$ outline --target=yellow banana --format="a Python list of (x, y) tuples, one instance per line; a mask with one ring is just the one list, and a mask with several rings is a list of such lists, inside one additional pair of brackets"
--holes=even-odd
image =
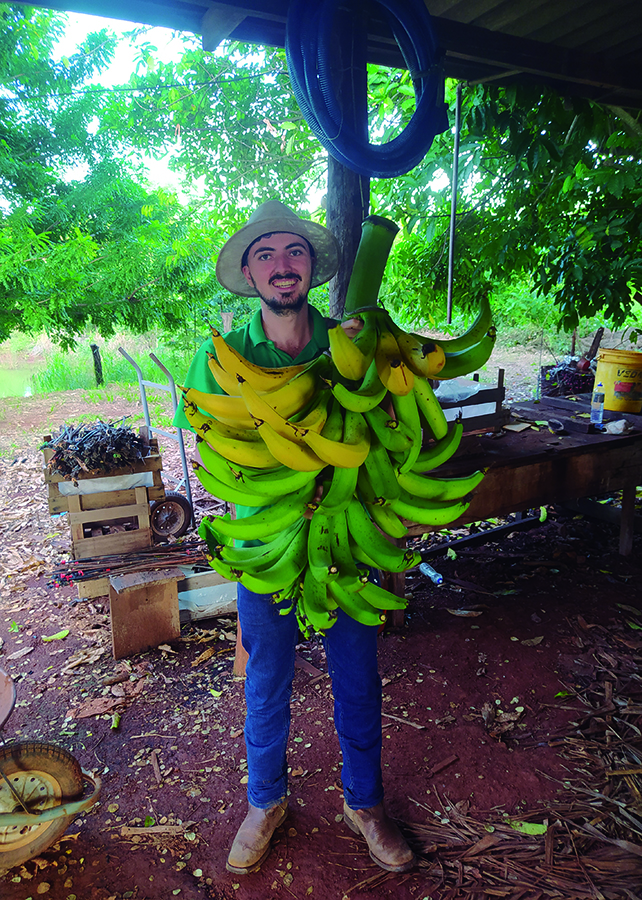
[(384, 328), (380, 333), (375, 354), (375, 359), (378, 373), (381, 381), (392, 394), (405, 395), (412, 390), (414, 382), (414, 374), (402, 360), (401, 352), (398, 344), (392, 332)]
[(217, 330), (211, 329), (212, 339), (218, 360), (227, 373), (235, 379), (239, 374), (246, 379), (256, 390), (269, 392), (285, 384), (308, 367), (310, 363), (277, 368), (267, 368), (259, 366), (249, 361), (226, 342), (221, 334)]
[(249, 383), (239, 376), (239, 388), (248, 411), (254, 420), (268, 422), (274, 430), (284, 437), (299, 443), (303, 443), (303, 431), (282, 416), (266, 401), (265, 397), (270, 395), (259, 395)]
[(303, 436), (305, 443), (313, 450), (316, 455), (328, 464), (344, 468), (352, 468), (359, 467), (365, 460), (368, 454), (370, 445), (370, 433), (362, 414), (346, 409), (344, 416), (344, 423), (343, 440), (333, 440), (323, 435), (308, 431)]
[[(280, 434), (266, 421), (262, 421), (257, 425), (257, 430), (263, 439), (267, 448), (276, 460), (285, 466), (300, 471), (318, 471), (324, 468), (327, 463), (316, 454), (307, 444), (301, 445)], [(314, 434), (309, 431), (305, 436)]]
[[(274, 390), (261, 395), (266, 403), (282, 417), (287, 418), (302, 409), (312, 398), (319, 386), (319, 381), (314, 371), (306, 370)], [(206, 413), (214, 417), (243, 422), (252, 422), (252, 417), (240, 392), (240, 387), (237, 380), (236, 395), (230, 396), (206, 393), (193, 388), (183, 389), (187, 400), (193, 402)]]
[(365, 374), (371, 361), (371, 357), (366, 356), (346, 333), (340, 324), (328, 330), (329, 343), (332, 360), (337, 370), (343, 377), (353, 381), (360, 381)]
[(428, 338), (422, 342), (414, 335), (399, 330), (395, 334), (403, 359), (414, 374), (423, 377), (433, 378), (443, 369), (446, 359), (445, 353), (442, 347)]
[(206, 416), (197, 408), (195, 404), (185, 403), (184, 408), (186, 416), (191, 425), (199, 436), (219, 453), (231, 462), (259, 469), (268, 469), (280, 465), (277, 460), (268, 449), (257, 429), (241, 429), (220, 423), (215, 419)]
[(221, 389), (225, 394), (233, 396), (239, 393), (237, 380), (236, 376), (229, 374), (220, 364), (214, 354), (208, 352), (208, 366), (212, 375)]

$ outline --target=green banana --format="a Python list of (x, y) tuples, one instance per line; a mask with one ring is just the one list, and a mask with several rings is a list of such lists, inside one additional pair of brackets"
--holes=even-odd
[(412, 497), (423, 499), (435, 499), (444, 501), (460, 499), (465, 497), (477, 487), (484, 477), (485, 472), (479, 470), (469, 475), (445, 478), (421, 475), (411, 472), (398, 474), (398, 484)]
[(369, 514), (377, 526), (387, 535), (392, 538), (397, 539), (403, 538), (407, 535), (408, 529), (406, 525), (402, 522), (392, 508), (383, 505), (366, 503), (366, 508)]
[(252, 507), (260, 507), (269, 504), (269, 499), (264, 495), (245, 490), (238, 486), (225, 483), (217, 478), (203, 466), (193, 459), (192, 467), (198, 479), (205, 490), (216, 498), (232, 503)]
[[(419, 411), (423, 417), (434, 438), (438, 441), (448, 433), (448, 424), (441, 406), (428, 380), (420, 378), (416, 378), (413, 394)], [(416, 456), (411, 465), (403, 469), (406, 471), (413, 466), (417, 458)]]
[(267, 499), (279, 498), (296, 490), (315, 479), (317, 473), (308, 471), (302, 472), (282, 465), (268, 471), (233, 463), (220, 454), (209, 444), (197, 435), (197, 445), (199, 454), (206, 468), (221, 481), (245, 491), (263, 495)]
[(374, 561), (375, 567), (390, 572), (399, 572), (404, 571), (411, 566), (414, 558), (412, 551), (405, 551), (391, 543), (378, 529), (360, 502), (353, 499), (347, 508), (346, 515), (349, 530), (354, 541), (358, 546), (365, 549), (368, 556)]
[(445, 527), (453, 522), (463, 515), (470, 504), (470, 501), (443, 501), (418, 500), (402, 490), (401, 497), (391, 503), (392, 509), (400, 516), (414, 523), (439, 527)]
[(361, 598), (361, 591), (347, 591), (336, 582), (328, 585), (328, 590), (331, 596), (342, 610), (357, 621), (366, 626), (379, 626), (386, 621), (386, 617), (385, 613), (375, 609), (371, 604)]
[(331, 524), (330, 542), (332, 559), (339, 570), (338, 583), (347, 590), (360, 589), (363, 585), (361, 579), (368, 577), (368, 572), (362, 572), (356, 567), (349, 543), (349, 535), (345, 513), (344, 511), (332, 517)]
[(250, 516), (230, 521), (226, 521), (219, 517), (211, 521), (212, 530), (220, 535), (245, 540), (263, 540), (292, 525), (298, 518), (302, 517), (308, 508), (316, 489), (315, 483), (311, 482), (300, 489), (278, 500), (272, 505)]
[[(399, 421), (404, 423), (412, 435), (413, 441), (410, 447), (404, 452), (402, 460), (398, 468), (400, 472), (408, 471), (415, 464), (421, 450), (423, 436), (419, 412), (417, 391), (414, 387), (407, 395), (392, 395), (392, 402), (396, 417)], [(416, 383), (424, 379), (415, 378)]]
[(361, 237), (357, 250), (346, 294), (344, 316), (347, 318), (364, 307), (376, 306), (378, 296), (389, 253), (399, 228), (395, 223), (381, 216), (372, 215), (363, 220)]
[(318, 582), (308, 568), (305, 574), (302, 590), (298, 602), (299, 621), (305, 623), (304, 633), (309, 635), (309, 626), (315, 632), (323, 634), (336, 622), (336, 614), (337, 604), (328, 594), (327, 586)]
[[(208, 557), (208, 561), (214, 556), (218, 556), (221, 548), (233, 546), (233, 539), (220, 535), (213, 530), (212, 525), (212, 517), (204, 515), (198, 527), (198, 534), (207, 544), (209, 553)], [(217, 520), (232, 521), (231, 513), (227, 512), (223, 516), (217, 517)]]
[(418, 473), (426, 472), (438, 467), (452, 457), (458, 448), (460, 443), (463, 432), (463, 424), (460, 420), (453, 423), (446, 436), (434, 443), (426, 449), (421, 451), (416, 461), (411, 468), (410, 471)]
[(395, 470), (392, 464), (387, 450), (383, 445), (376, 434), (371, 436), (370, 451), (363, 464), (369, 478), (370, 483), (377, 497), (388, 501), (399, 496), (400, 491), (399, 484), (395, 475)]
[[(368, 314), (361, 314), (357, 317), (362, 320), (364, 324), (362, 329), (358, 332), (352, 340), (364, 356), (368, 358), (370, 364), (374, 357), (378, 335), (377, 321), (376, 316)], [(344, 319), (352, 318), (348, 314)]]
[[(457, 353), (473, 347), (480, 342), (491, 326), (492, 322), (492, 313), (487, 292), (480, 298), (480, 309), (476, 318), (468, 330), (461, 335), (453, 339), (443, 339), (427, 338), (417, 335), (412, 335), (423, 342), (428, 340), (442, 347), (446, 354)], [(438, 376), (434, 375), (430, 377), (444, 377), (442, 372)]]
[(496, 340), (496, 329), (492, 325), (485, 336), (474, 346), (457, 353), (446, 353), (446, 363), (438, 375), (434, 376), (438, 381), (462, 376), (476, 371), (483, 367), (492, 354)]
[(338, 515), (344, 511), (353, 495), (357, 485), (359, 467), (348, 468), (344, 467), (334, 467), (329, 488), (323, 495), (319, 504), (318, 512), (326, 516)]
[(349, 548), (354, 559), (373, 570), (378, 570), (381, 568), (380, 563), (375, 561), (361, 546), (357, 544), (355, 540), (349, 535)]
[[(376, 609), (381, 610), (390, 610), (405, 609), (408, 604), (408, 599), (400, 597), (372, 582), (367, 582), (361, 591), (360, 596), (367, 602)], [(416, 554), (417, 558), (416, 566), (421, 560), (420, 554)]]
[(344, 409), (364, 413), (376, 407), (384, 398), (388, 390), (382, 383), (379, 377), (376, 363), (373, 359), (368, 369), (359, 388), (354, 391), (337, 381), (331, 385), (332, 393)]
[(397, 453), (402, 453), (408, 450), (414, 442), (414, 437), (410, 430), (405, 423), (393, 418), (382, 407), (378, 406), (363, 413), (372, 433), (376, 435), (379, 440), (387, 450)]
[(361, 466), (359, 470), (357, 481), (358, 497), (361, 501), (367, 504), (381, 504), (385, 503), (384, 498), (377, 496), (371, 483), (365, 466)]
[(269, 541), (258, 546), (246, 547), (224, 546), (218, 548), (218, 556), (227, 564), (250, 574), (256, 575), (272, 566), (281, 558), (300, 531), (304, 530), (307, 537), (307, 529), (310, 521), (305, 518), (301, 518), (288, 528), (282, 531)]
[(308, 535), (308, 563), (309, 569), (316, 581), (322, 584), (326, 584), (330, 581), (337, 578), (339, 573), (338, 567), (334, 564), (331, 551), (329, 518), (316, 512), (312, 517)]
[(308, 527), (301, 528), (291, 540), (289, 545), (281, 557), (275, 561), (273, 565), (255, 574), (243, 571), (238, 579), (243, 586), (256, 593), (264, 594), (282, 590), (285, 586), (294, 584), (299, 579), (307, 561)]

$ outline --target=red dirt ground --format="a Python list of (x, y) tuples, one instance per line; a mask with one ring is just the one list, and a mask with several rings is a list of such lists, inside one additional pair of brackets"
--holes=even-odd
[[(17, 682), (18, 703), (4, 730), (6, 739), (55, 741), (73, 753), (82, 766), (103, 776), (103, 798), (92, 811), (75, 821), (61, 842), (0, 879), (2, 900), (32, 900), (41, 895), (56, 900), (166, 900), (308, 898), (326, 900), (393, 897), (397, 900), (467, 896), (456, 891), (457, 873), (440, 889), (439, 854), (423, 853), (421, 866), (408, 876), (386, 875), (370, 861), (363, 843), (341, 821), (340, 753), (332, 722), (332, 699), (321, 646), (316, 640), (300, 644), (292, 707), (290, 813), (261, 872), (243, 879), (225, 872), (225, 855), (246, 807), (243, 682), (232, 678), (235, 620), (205, 620), (184, 627), (180, 639), (167, 650), (153, 650), (123, 663), (112, 660), (106, 598), (76, 604), (74, 587), (48, 588), (49, 572), (70, 549), (66, 519), (49, 519), (36, 442), (47, 425), (42, 409), (20, 410), (21, 425), (33, 438), (0, 461), (0, 528), (0, 663)], [(642, 546), (637, 535), (632, 556), (619, 558), (615, 529), (551, 509), (541, 527), (458, 553), (454, 560), (440, 553), (432, 563), (447, 578), (445, 586), (435, 587), (416, 571), (406, 578), (412, 598), (403, 628), (386, 630), (380, 637), (380, 669), (384, 685), (384, 775), (388, 807), (421, 853), (418, 825), (446, 823), (453, 808), (501, 823), (503, 815), (541, 818), (547, 802), (566, 795), (577, 765), (567, 754), (564, 739), (583, 708), (577, 699), (560, 697), (593, 677), (585, 638), (593, 626), (622, 629), (625, 615), (621, 604), (638, 605)], [(111, 713), (71, 719), (69, 713), (92, 700), (122, 696), (126, 692), (119, 728), (113, 730)], [(57, 424), (72, 420), (74, 408), (64, 402), (51, 413)], [(16, 435), (5, 422), (0, 429), (4, 447)], [(172, 448), (164, 454), (165, 468), (177, 468)], [(128, 681), (110, 685), (104, 680), (125, 672)], [(41, 640), (69, 627), (65, 640)], [(113, 407), (104, 417), (123, 412)]]

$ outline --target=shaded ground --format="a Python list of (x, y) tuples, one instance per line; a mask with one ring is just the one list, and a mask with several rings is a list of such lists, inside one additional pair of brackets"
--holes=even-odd
[[(640, 694), (640, 537), (630, 558), (618, 557), (615, 530), (552, 510), (542, 527), (447, 558), (442, 552), (432, 563), (447, 579), (439, 589), (414, 572), (406, 582), (412, 599), (403, 629), (385, 631), (380, 638), (380, 667), (384, 685), (384, 774), (389, 810), (403, 822), (423, 861), (409, 876), (389, 876), (372, 864), (363, 845), (341, 821), (340, 757), (332, 722), (332, 703), (322, 647), (315, 641), (300, 644), (292, 710), (290, 814), (262, 871), (248, 878), (232, 877), (224, 868), (226, 853), (245, 808), (244, 700), (242, 683), (232, 677), (235, 631), (233, 617), (185, 626), (177, 643), (118, 664), (112, 659), (106, 599), (75, 603), (75, 587), (47, 588), (48, 574), (70, 548), (67, 520), (48, 517), (37, 444), (40, 434), (86, 411), (82, 397), (21, 402), (12, 427), (1, 422), (0, 515), (0, 662), (17, 682), (19, 702), (5, 729), (7, 739), (52, 740), (69, 749), (84, 767), (103, 774), (102, 802), (72, 825), (62, 842), (0, 879), (2, 900), (24, 900), (42, 895), (57, 900), (201, 898), (363, 898), (594, 896), (592, 881), (610, 898), (634, 897), (642, 878), (639, 837), (634, 851), (581, 837), (585, 821), (614, 839), (635, 843), (634, 825), (614, 823), (607, 795), (639, 818)], [(506, 825), (506, 816), (549, 822), (549, 839), (522, 836)], [(165, 469), (178, 471), (175, 449), (164, 452)], [(565, 877), (573, 888), (550, 887), (550, 879)], [(104, 418), (132, 411), (112, 407), (101, 411)], [(41, 640), (69, 628), (63, 640)], [(537, 890), (523, 887), (529, 877), (536, 880)], [(95, 714), (100, 697), (107, 712)], [(621, 886), (631, 869), (630, 889)]]

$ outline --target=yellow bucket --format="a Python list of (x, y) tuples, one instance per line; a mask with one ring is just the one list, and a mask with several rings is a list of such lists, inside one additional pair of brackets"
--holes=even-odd
[(601, 349), (599, 353), (595, 379), (595, 385), (601, 382), (604, 388), (605, 398), (604, 409), (639, 414), (642, 410), (642, 352), (605, 349)]

